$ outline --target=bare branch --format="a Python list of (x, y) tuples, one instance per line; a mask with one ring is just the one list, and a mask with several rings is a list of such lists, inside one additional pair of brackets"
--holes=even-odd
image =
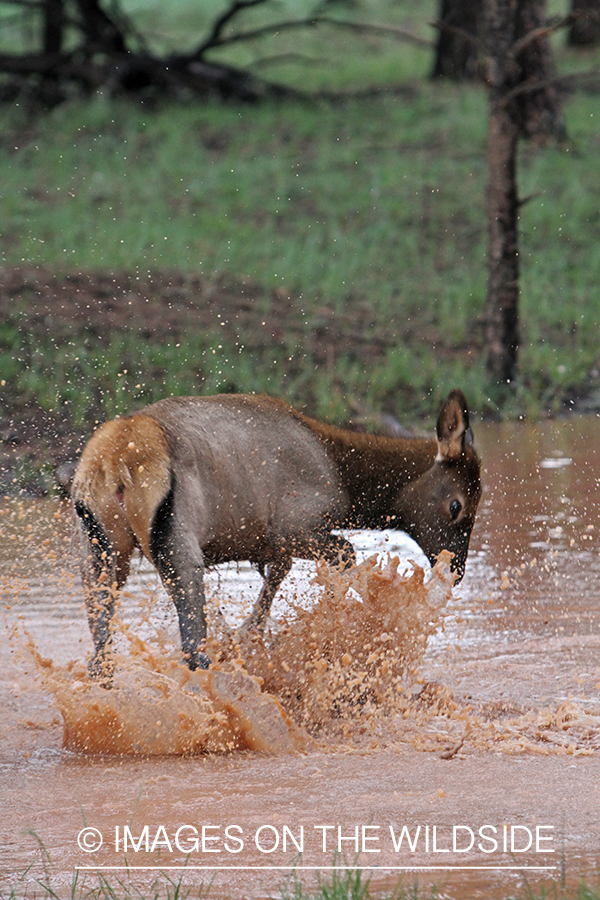
[(517, 202), (517, 206), (519, 209), (521, 208), (530, 202), (536, 199), (541, 196), (545, 193), (542, 191), (537, 191), (523, 198), (519, 198)]
[(600, 85), (600, 69), (594, 68), (584, 72), (574, 73), (570, 75), (564, 75), (558, 79), (558, 86), (564, 90), (576, 89), (589, 84)]
[(431, 26), (447, 33), (457, 35), (467, 42), (472, 44), (477, 49), (478, 53), (484, 54), (485, 48), (482, 42), (474, 35), (462, 28), (450, 25), (448, 23), (438, 19), (430, 23)]
[(355, 31), (363, 32), (367, 32), (393, 38), (410, 43), (423, 48), (430, 49), (434, 46), (433, 41), (421, 38), (406, 30), (390, 26), (367, 23), (344, 22), (344, 21), (331, 19), (327, 17), (317, 16), (312, 20), (318, 24), (327, 24)]
[(228, 39), (222, 39), (221, 34), (227, 23), (241, 11), (256, 6), (261, 5), (270, 0), (234, 0), (231, 6), (215, 21), (212, 31), (208, 37), (197, 49), (193, 55), (195, 59), (201, 57), (206, 51), (214, 46), (221, 45)]
[(580, 19), (596, 21), (600, 20), (600, 12), (596, 10), (582, 10), (573, 12), (570, 17), (574, 20), (578, 20)]
[(304, 55), (296, 53), (283, 53), (264, 57), (250, 64), (253, 70), (266, 67), (274, 64), (287, 63), (298, 63), (304, 65), (315, 65), (328, 66), (332, 65), (331, 60), (323, 58), (308, 57)]
[(574, 20), (574, 16), (569, 16), (548, 22), (546, 25), (531, 31), (513, 45), (511, 49), (511, 57), (516, 58), (533, 42), (544, 39), (556, 31), (570, 26)]
[(61, 66), (71, 58), (68, 55), (60, 53), (52, 54), (45, 54), (33, 53), (31, 54), (0, 54), (0, 71), (23, 75), (32, 73), (39, 74), (45, 74)]
[(430, 50), (433, 46), (433, 42), (419, 37), (405, 30), (388, 26), (366, 23), (345, 22), (322, 16), (315, 16), (307, 19), (289, 20), (260, 27), (251, 31), (243, 32), (202, 44), (193, 55), (196, 59), (208, 49), (226, 46), (237, 42), (252, 40), (266, 36), (274, 36), (283, 31), (299, 28), (309, 28), (321, 24), (325, 24), (362, 33), (368, 32), (405, 41)]
[(506, 107), (517, 97), (521, 96), (551, 87), (556, 87), (568, 90), (571, 86), (576, 87), (587, 82), (600, 82), (600, 70), (596, 69), (591, 69), (586, 72), (576, 73), (569, 75), (557, 76), (550, 79), (529, 79), (521, 83), (504, 95), (500, 103), (501, 107)]
[(214, 41), (210, 44), (203, 44), (192, 54), (192, 58), (197, 59), (209, 49), (226, 46), (239, 42), (256, 39), (268, 35), (272, 36), (277, 34), (282, 31), (293, 29), (300, 27), (313, 27), (316, 23), (315, 19), (298, 20), (286, 21), (265, 26), (246, 32), (242, 32)]

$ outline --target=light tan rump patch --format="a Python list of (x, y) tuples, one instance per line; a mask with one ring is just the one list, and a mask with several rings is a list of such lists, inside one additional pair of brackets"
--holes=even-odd
[(149, 416), (142, 414), (107, 422), (98, 429), (86, 445), (74, 478), (72, 492), (74, 500), (83, 501), (103, 525), (109, 538), (117, 550), (131, 541), (132, 533), (143, 553), (150, 559), (149, 539), (151, 526), (156, 510), (169, 491), (171, 481), (170, 454), (168, 440), (162, 426)]

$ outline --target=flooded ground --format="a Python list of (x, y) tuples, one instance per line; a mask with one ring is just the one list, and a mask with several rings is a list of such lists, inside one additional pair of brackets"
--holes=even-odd
[[(346, 860), (367, 867), (373, 887), (392, 887), (401, 874), (412, 885), (417, 866), (421, 883), (443, 882), (443, 897), (501, 896), (539, 878), (595, 876), (600, 855), (600, 611), (597, 597), (600, 565), (600, 420), (586, 418), (537, 425), (478, 425), (475, 439), (484, 463), (484, 491), (464, 582), (449, 595), (442, 571), (424, 584), (418, 567), (412, 577), (375, 562), (372, 535), (352, 536), (364, 560), (352, 588), (322, 571), (323, 586), (309, 584), (314, 572), (300, 565), (285, 583), (275, 611), (279, 633), (266, 647), (236, 647), (235, 626), (256, 596), (261, 580), (247, 565), (211, 573), (215, 643), (224, 656), (212, 681), (190, 679), (179, 664), (176, 618), (150, 567), (137, 565), (120, 604), (120, 665), (114, 692), (88, 686), (84, 665), (91, 648), (78, 576), (71, 557), (67, 509), (57, 501), (5, 500), (0, 519), (2, 642), (0, 649), (0, 797), (0, 886), (32, 895), (38, 878), (66, 894), (77, 868), (91, 885), (101, 872), (131, 879), (179, 878), (185, 865), (185, 883), (211, 883), (213, 897), (262, 897), (274, 893), (295, 865), (304, 882)], [(402, 538), (392, 532), (382, 538), (383, 549), (427, 565)], [(285, 626), (290, 602), (299, 607)]]

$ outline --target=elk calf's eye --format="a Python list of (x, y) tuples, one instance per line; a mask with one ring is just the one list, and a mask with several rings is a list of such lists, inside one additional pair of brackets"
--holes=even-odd
[(449, 509), (452, 520), (456, 520), (462, 509), (462, 505), (460, 501), (456, 499), (454, 499), (450, 502)]

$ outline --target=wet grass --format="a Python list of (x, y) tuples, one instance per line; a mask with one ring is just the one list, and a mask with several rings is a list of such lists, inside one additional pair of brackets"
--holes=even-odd
[[(278, 62), (290, 84), (311, 88), (383, 84), (395, 90), (333, 102), (321, 100), (252, 106), (170, 104), (151, 109), (101, 96), (85, 104), (73, 102), (33, 119), (22, 107), (0, 110), (0, 159), (1, 185), (0, 265), (69, 276), (80, 272), (127, 273), (143, 280), (165, 271), (197, 275), (218, 293), (224, 281), (239, 286), (223, 293), (223, 315), (237, 315), (232, 293), (247, 290), (252, 306), (251, 332), (283, 315), (287, 300), (297, 312), (290, 335), (253, 342), (238, 333), (221, 340), (219, 323), (175, 334), (170, 319), (171, 301), (164, 295), (165, 328), (142, 336), (139, 321), (107, 323), (99, 335), (84, 325), (57, 339), (51, 319), (37, 296), (10, 296), (0, 329), (0, 417), (18, 419), (24, 406), (36, 406), (76, 431), (87, 430), (93, 422), (169, 393), (264, 390), (280, 395), (320, 416), (339, 421), (384, 409), (404, 421), (433, 415), (444, 392), (460, 384), (477, 412), (498, 412), (493, 388), (485, 377), (482, 322), (486, 287), (486, 96), (480, 87), (428, 83), (431, 51), (370, 36), (360, 44), (346, 32), (311, 30), (300, 52), (313, 54), (313, 64)], [(580, 93), (568, 97), (565, 109), (569, 139), (565, 146), (522, 146), (520, 155), (521, 233), (521, 369), (515, 392), (499, 412), (508, 416), (554, 414), (575, 405), (600, 408), (600, 219), (597, 178), (598, 137), (596, 96)], [(356, 10), (431, 38), (432, 2), (417, 18), (412, 5), (373, 2)], [(165, 31), (161, 4), (145, 6), (144, 22), (163, 41), (177, 42), (188, 8), (183, 2), (173, 9), (172, 32)], [(580, 64), (560, 43), (558, 62), (563, 71)], [(49, 318), (45, 336), (30, 328), (32, 316)], [(313, 352), (312, 335), (319, 333), (332, 352)], [(302, 4), (289, 1), (281, 15), (302, 15)], [(289, 50), (305, 40), (294, 32), (285, 38)], [(336, 16), (360, 15), (336, 4)]]
[[(156, 867), (157, 875), (151, 883), (143, 888), (136, 886), (134, 869), (127, 869), (121, 874), (88, 873), (74, 870), (70, 885), (59, 888), (54, 886), (56, 872), (51, 855), (39, 834), (33, 829), (23, 831), (37, 843), (40, 859), (31, 863), (10, 889), (0, 889), (0, 900), (119, 900), (209, 900), (213, 894), (212, 880), (192, 885), (188, 874), (184, 869), (175, 874)], [(272, 895), (271, 900), (390, 900), (462, 900), (469, 897), (470, 886), (460, 884), (460, 873), (443, 875), (437, 884), (419, 885), (419, 873), (401, 875), (393, 887), (383, 889), (373, 886), (371, 874), (360, 868), (357, 860), (342, 859), (336, 854), (332, 859), (333, 870), (316, 873), (316, 885), (307, 886), (296, 868), (292, 869)], [(487, 887), (495, 900), (600, 900), (600, 870), (586, 878), (569, 876), (566, 857), (562, 852), (557, 876), (532, 884), (523, 873), (519, 889), (504, 892), (496, 885)], [(223, 885), (219, 886), (219, 895), (223, 896)], [(127, 866), (131, 863), (124, 857), (123, 864)]]
[[(141, 889), (135, 886), (130, 873), (122, 877), (95, 876), (93, 885), (75, 873), (71, 885), (65, 889), (56, 889), (51, 885), (49, 875), (25, 884), (26, 874), (19, 885), (0, 895), (5, 900), (90, 900), (210, 900), (212, 889), (211, 883), (193, 886), (187, 885), (184, 874), (174, 877), (162, 872), (151, 885)], [(410, 885), (407, 875), (400, 879), (394, 889), (373, 890), (369, 878), (359, 869), (348, 868), (325, 876), (319, 876), (316, 887), (305, 887), (296, 873), (272, 896), (272, 900), (367, 900), (374, 898), (381, 900), (463, 900), (469, 896), (469, 888), (448, 880), (443, 881), (438, 885), (420, 886), (417, 875)], [(519, 890), (502, 893), (496, 888), (491, 895), (498, 900), (600, 900), (600, 885), (593, 886), (584, 878), (569, 887), (561, 880), (532, 885), (525, 880)]]
[[(348, 414), (352, 397), (375, 408), (385, 403), (398, 417), (413, 412), (404, 400), (403, 384), (413, 382), (413, 402), (430, 393), (436, 384), (463, 383), (477, 409), (493, 408), (483, 369), (482, 318), (486, 284), (485, 185), (485, 97), (479, 89), (418, 84), (409, 96), (391, 95), (342, 103), (253, 107), (166, 108), (153, 112), (101, 99), (89, 106), (69, 105), (28, 127), (15, 111), (2, 113), (4, 137), (0, 160), (3, 182), (2, 265), (49, 268), (56, 273), (128, 271), (143, 276), (161, 270), (197, 273), (211, 283), (228, 276), (253, 285), (267, 299), (255, 307), (258, 318), (277, 306), (276, 294), (290, 296), (310, 317), (323, 306), (343, 325), (359, 306), (368, 307), (374, 329), (383, 328), (395, 345), (366, 376), (338, 354), (337, 388), (324, 390), (336, 402), (315, 412), (340, 417)], [(524, 145), (521, 155), (521, 195), (531, 197), (521, 216), (521, 374), (513, 410), (536, 415), (600, 386), (597, 324), (600, 319), (600, 223), (596, 179), (597, 134), (588, 128), (596, 110), (594, 97), (572, 97), (566, 110), (571, 145), (540, 150)], [(54, 392), (54, 387), (30, 361), (27, 371), (21, 364), (28, 340), (26, 324), (8, 320), (0, 324), (2, 379), (20, 379), (28, 392)], [(263, 358), (237, 359), (234, 380), (243, 390), (270, 387), (272, 363), (267, 349)], [(125, 340), (142, 365), (151, 345), (163, 346), (164, 334), (142, 347), (131, 328), (114, 335), (116, 356)], [(61, 369), (62, 346), (54, 348), (51, 330), (39, 354), (45, 367)], [(211, 344), (207, 335), (188, 335), (190, 358), (194, 343)], [(292, 385), (291, 398), (296, 400), (303, 389)]]

